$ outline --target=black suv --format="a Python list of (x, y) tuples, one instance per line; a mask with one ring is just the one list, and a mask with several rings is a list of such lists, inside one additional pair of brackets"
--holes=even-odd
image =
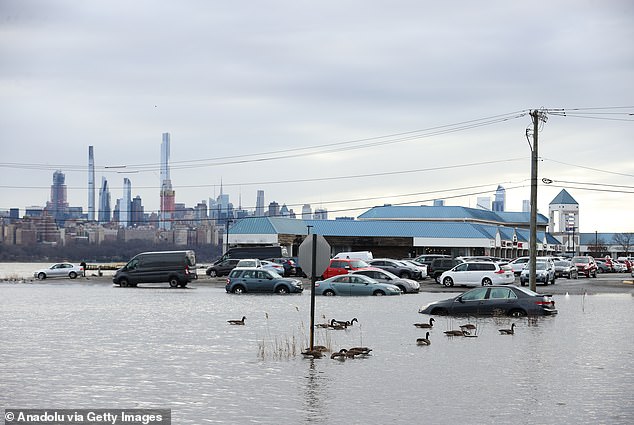
[(465, 261), (453, 258), (435, 258), (428, 267), (428, 276), (433, 277), (437, 283), (440, 283), (440, 277), (442, 273), (453, 268), (455, 266)]
[(213, 264), (207, 268), (206, 273), (208, 276), (213, 277), (228, 275), (237, 265), (240, 259), (234, 259), (230, 258), (225, 260), (218, 261)]

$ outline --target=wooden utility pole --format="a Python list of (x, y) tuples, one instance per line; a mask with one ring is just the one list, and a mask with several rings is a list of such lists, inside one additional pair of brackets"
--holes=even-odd
[(531, 207), (530, 212), (530, 237), (529, 286), (532, 291), (536, 291), (536, 268), (537, 246), (537, 199), (538, 165), (538, 133), (540, 114), (539, 110), (534, 110), (529, 113), (532, 118), (533, 128), (533, 141), (531, 149), (531, 186), (530, 203)]

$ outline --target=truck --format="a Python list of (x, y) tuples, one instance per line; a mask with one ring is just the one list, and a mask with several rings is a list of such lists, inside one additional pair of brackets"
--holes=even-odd
[(283, 257), (287, 256), (286, 249), (280, 246), (254, 246), (250, 247), (237, 247), (228, 249), (217, 262), (220, 262), (229, 259), (244, 259), (248, 258), (259, 259), (265, 259)]

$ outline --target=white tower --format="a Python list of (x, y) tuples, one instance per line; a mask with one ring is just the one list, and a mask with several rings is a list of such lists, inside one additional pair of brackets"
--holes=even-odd
[(555, 236), (559, 238), (568, 251), (576, 251), (579, 244), (579, 205), (573, 197), (563, 188), (560, 193), (553, 199), (549, 205), (549, 220), (548, 231)]

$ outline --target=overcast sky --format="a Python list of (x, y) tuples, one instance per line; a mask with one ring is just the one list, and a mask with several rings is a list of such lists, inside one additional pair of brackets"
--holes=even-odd
[(219, 195), (221, 181), (235, 207), (254, 208), (257, 189), (265, 190), (265, 201), (286, 204), (298, 213), (304, 203), (330, 210), (329, 217), (358, 215), (371, 206), (386, 204), (430, 205), (434, 198), (446, 199), (446, 204), (476, 207), (476, 197), (493, 195), (498, 183), (507, 188), (507, 211), (521, 211), (522, 200), (530, 198), (530, 151), (525, 129), (532, 125), (528, 110), (565, 108), (566, 117), (551, 113), (539, 133), (539, 176), (554, 180), (550, 186), (539, 184), (538, 211), (547, 216), (548, 205), (564, 186), (580, 205), (581, 232), (634, 232), (634, 1), (590, 1), (312, 1), (170, 1), (0, 0), (0, 209), (46, 204), (55, 169), (65, 172), (69, 204), (87, 209), (87, 146), (94, 145), (97, 189), (106, 175), (113, 200), (121, 197), (124, 176), (132, 181), (132, 196), (141, 195), (146, 211), (158, 210), (161, 133), (171, 133), (171, 176), (177, 200), (191, 206)]

